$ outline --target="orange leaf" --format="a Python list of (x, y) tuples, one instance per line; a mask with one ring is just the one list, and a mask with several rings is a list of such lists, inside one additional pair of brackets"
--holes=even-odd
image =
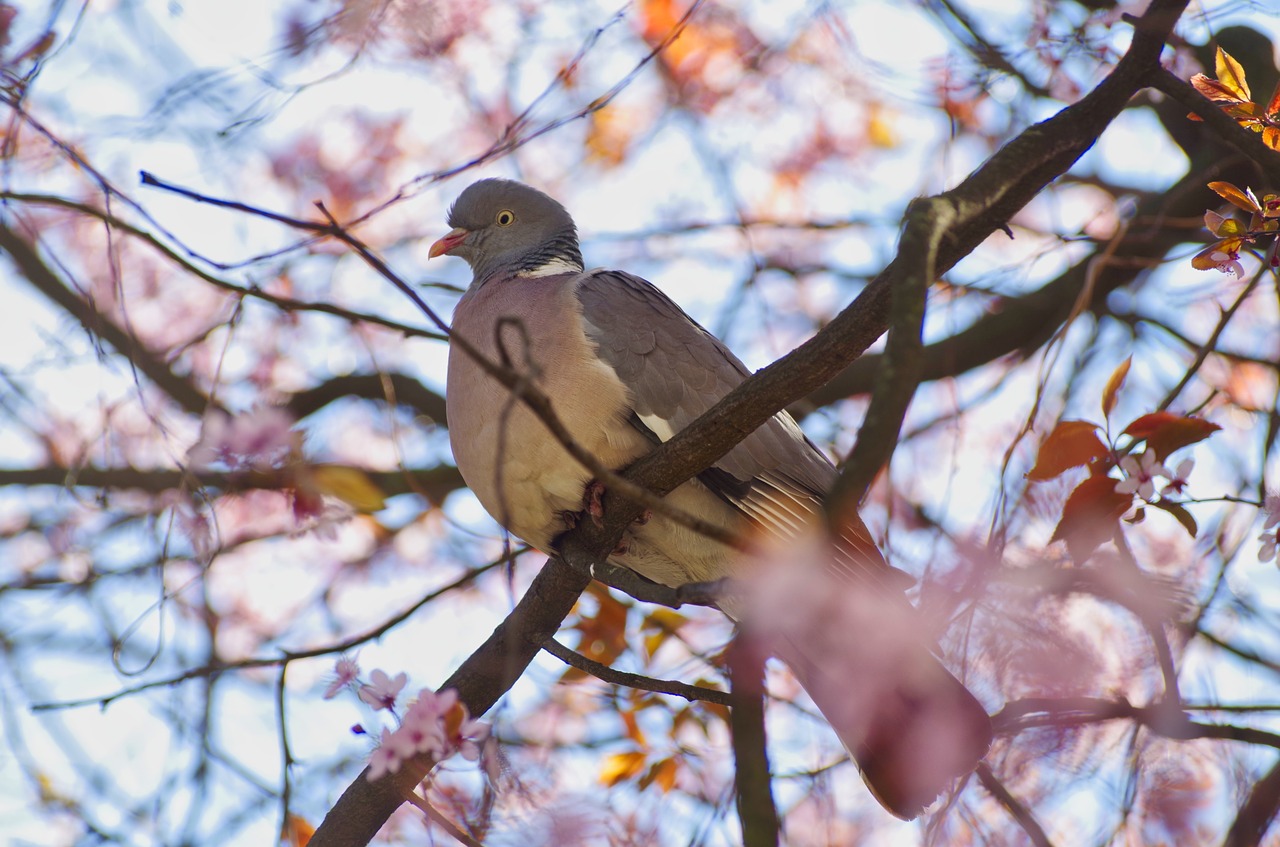
[(1251, 100), (1251, 93), (1245, 78), (1245, 73), (1241, 65), (1223, 49), (1219, 46), (1216, 51), (1215, 58), (1215, 72), (1219, 82), (1228, 88), (1241, 100)]
[(669, 792), (674, 786), (677, 774), (677, 761), (672, 757), (668, 757), (653, 764), (646, 775), (639, 782), (640, 787), (644, 788), (651, 784), (657, 784), (664, 793)]
[(1201, 441), (1220, 429), (1219, 425), (1199, 418), (1162, 411), (1144, 415), (1135, 420), (1124, 430), (1124, 434), (1130, 436), (1136, 440), (1145, 440), (1149, 449), (1154, 452), (1158, 460), (1162, 461), (1172, 453), (1181, 448)]
[[(582, 634), (577, 651), (600, 664), (611, 665), (627, 647), (626, 625), (629, 606), (621, 602), (597, 582), (587, 590), (597, 598), (599, 605), (595, 615), (582, 617), (575, 627)], [(561, 677), (562, 682), (580, 681), (587, 676), (585, 672), (571, 666)]]
[(1260, 208), (1257, 202), (1250, 194), (1243, 192), (1231, 183), (1222, 181), (1215, 181), (1207, 184), (1207, 187), (1241, 209), (1255, 213), (1260, 212)]
[(630, 710), (619, 713), (626, 729), (625, 735), (631, 740), (641, 747), (646, 746), (646, 740), (642, 731), (639, 727), (635, 712)]
[(1099, 545), (1111, 539), (1119, 527), (1119, 521), (1133, 501), (1132, 496), (1115, 492), (1116, 479), (1102, 475), (1092, 475), (1073, 490), (1064, 505), (1062, 518), (1056, 528), (1051, 541), (1065, 540), (1073, 560), (1078, 564), (1083, 563)]
[(1275, 127), (1265, 127), (1262, 133), (1262, 141), (1271, 149), (1280, 151), (1280, 130)]
[(1028, 480), (1039, 481), (1051, 479), (1071, 468), (1082, 466), (1107, 455), (1109, 449), (1097, 436), (1097, 425), (1087, 421), (1071, 420), (1059, 422), (1040, 447), (1035, 466), (1027, 475)]
[[(1203, 74), (1196, 74), (1190, 79), (1190, 83), (1202, 96), (1216, 103), (1224, 102), (1231, 103), (1240, 102), (1239, 96), (1226, 85)], [(1200, 120), (1193, 112), (1189, 117)]]
[(1102, 398), (1102, 407), (1105, 417), (1109, 418), (1114, 408), (1118, 391), (1123, 385), (1132, 364), (1132, 356), (1130, 356), (1115, 369), (1106, 384)]
[(631, 147), (633, 132), (639, 122), (634, 114), (620, 112), (618, 106), (610, 105), (592, 112), (589, 116), (585, 142), (589, 159), (606, 167), (616, 167), (624, 162)]
[(632, 751), (613, 754), (605, 760), (600, 777), (601, 782), (607, 787), (611, 787), (636, 775), (643, 769), (646, 758), (646, 753), (638, 751)]
[(314, 828), (302, 817), (291, 814), (287, 817), (286, 828), (286, 838), (291, 847), (306, 847), (315, 832)]
[(1238, 254), (1240, 249), (1243, 245), (1243, 239), (1233, 237), (1223, 239), (1204, 249), (1193, 258), (1191, 263), (1194, 268), (1200, 270), (1211, 270), (1219, 267), (1219, 260), (1214, 257), (1217, 253), (1228, 257)]

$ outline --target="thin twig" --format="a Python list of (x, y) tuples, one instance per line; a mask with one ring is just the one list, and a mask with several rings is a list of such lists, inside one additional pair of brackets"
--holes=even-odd
[(452, 837), (466, 847), (485, 847), (482, 843), (463, 831), (446, 816), (429, 803), (426, 799), (414, 791), (406, 793), (405, 799), (420, 810), (432, 821), (441, 827)]
[(379, 637), (411, 616), (422, 607), (444, 595), (471, 582), (484, 573), (503, 563), (504, 559), (499, 559), (464, 574), (448, 584), (429, 593), (404, 610), (365, 632), (332, 644), (306, 650), (283, 651), (280, 656), (253, 658), (230, 663), (207, 665), (191, 669), (179, 674), (124, 689), (109, 695), (71, 700), (34, 703), (30, 708), (34, 711), (60, 710), (95, 705), (104, 708), (116, 700), (151, 689), (173, 686), (188, 680), (215, 676), (228, 672), (257, 668), (282, 666), (297, 660), (344, 653)]
[(986, 761), (978, 763), (976, 771), (979, 780), (987, 790), (1010, 814), (1027, 835), (1032, 844), (1038, 847), (1053, 847), (1052, 842), (1029, 809), (1016, 798), (996, 776)]
[(725, 706), (733, 705), (730, 693), (697, 685), (693, 685), (675, 680), (663, 680), (617, 670), (594, 660), (565, 646), (553, 638), (544, 643), (542, 649), (567, 664), (601, 680), (615, 685), (681, 697), (689, 701), (702, 701)]

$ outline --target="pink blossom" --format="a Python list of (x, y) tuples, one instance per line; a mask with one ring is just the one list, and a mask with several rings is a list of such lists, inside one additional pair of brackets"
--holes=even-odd
[(459, 751), (463, 757), (469, 761), (477, 761), (481, 758), (482, 748), (490, 738), (491, 726), (486, 722), (473, 719), (465, 718), (459, 730)]
[(1239, 254), (1234, 252), (1228, 253), (1216, 251), (1209, 255), (1210, 260), (1214, 262), (1215, 267), (1221, 272), (1234, 274), (1238, 280), (1244, 278), (1244, 270), (1238, 259)]
[(1261, 544), (1258, 555), (1259, 560), (1263, 562), (1269, 562), (1276, 559), (1278, 542), (1277, 535), (1277, 530), (1271, 530), (1260, 535), (1258, 540)]
[(331, 699), (344, 688), (353, 683), (359, 674), (359, 667), (355, 660), (344, 655), (339, 657), (335, 663), (334, 676), (324, 694), (324, 699)]
[(375, 669), (371, 675), (371, 682), (361, 686), (358, 692), (360, 699), (377, 710), (386, 709), (392, 709), (400, 692), (407, 683), (407, 674), (402, 672), (392, 678), (380, 669)]
[(1121, 460), (1120, 467), (1126, 476), (1115, 485), (1115, 492), (1122, 494), (1136, 494), (1144, 500), (1150, 500), (1155, 494), (1154, 477), (1159, 476), (1171, 479), (1174, 475), (1170, 470), (1158, 461), (1154, 453), (1148, 449), (1138, 457), (1126, 456)]
[(405, 739), (406, 747), (411, 748), (414, 753), (428, 753), (437, 759), (445, 757), (450, 750), (445, 728), (444, 713), (437, 708), (438, 704), (435, 692), (424, 688), (415, 702), (410, 705), (397, 732)]
[(297, 436), (292, 430), (294, 422), (285, 410), (277, 407), (258, 406), (245, 413), (231, 417), (221, 412), (212, 412), (205, 418), (200, 439), (188, 452), (188, 460), (196, 469), (206, 469), (215, 464), (222, 464), (233, 470), (268, 469), (279, 465), (296, 446)]
[[(393, 731), (384, 730), (382, 742), (370, 760), (370, 780), (398, 768), (402, 762), (416, 755), (426, 754), (439, 761), (459, 752), (470, 761), (479, 761), (490, 779), (496, 780), (500, 774), (499, 751), (489, 724), (469, 718), (465, 706), (458, 705), (458, 691), (451, 689), (437, 693), (425, 687), (407, 709), (399, 727)], [(403, 684), (402, 675), (395, 680), (387, 680), (385, 674), (374, 671), (374, 685), (362, 686), (361, 697), (371, 703), (365, 692), (379, 686), (386, 693), (398, 694)]]
[(391, 731), (385, 728), (382, 731), (380, 744), (374, 751), (369, 761), (368, 781), (374, 781), (389, 773), (394, 773), (398, 771), (405, 758)]
[(1263, 529), (1268, 530), (1280, 524), (1280, 493), (1269, 493), (1265, 496), (1263, 506), (1264, 518)]
[(1194, 459), (1188, 458), (1181, 461), (1177, 467), (1169, 477), (1169, 482), (1161, 491), (1161, 495), (1182, 495), (1188, 482), (1189, 475), (1194, 466)]

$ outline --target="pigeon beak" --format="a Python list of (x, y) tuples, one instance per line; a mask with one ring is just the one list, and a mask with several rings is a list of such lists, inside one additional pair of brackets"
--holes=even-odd
[(464, 228), (456, 228), (432, 244), (429, 250), (428, 258), (434, 258), (438, 256), (451, 253), (457, 247), (472, 233)]

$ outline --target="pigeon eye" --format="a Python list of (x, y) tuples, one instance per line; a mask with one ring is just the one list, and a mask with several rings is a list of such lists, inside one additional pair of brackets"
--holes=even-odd
[(498, 212), (496, 218), (496, 223), (502, 227), (510, 226), (515, 220), (515, 216), (512, 211), (504, 209)]

